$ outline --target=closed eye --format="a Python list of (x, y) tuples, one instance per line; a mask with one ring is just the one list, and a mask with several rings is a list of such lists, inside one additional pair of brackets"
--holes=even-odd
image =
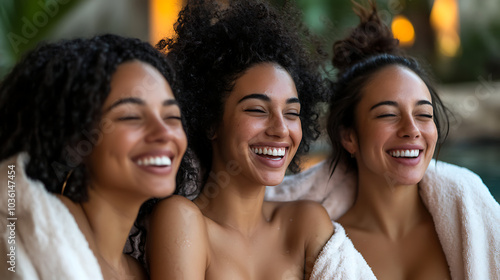
[(420, 114), (419, 116), (432, 119), (433, 117), (433, 115), (427, 114)]
[(394, 114), (383, 114), (376, 117), (377, 118), (381, 118), (392, 117), (396, 117), (396, 115)]
[(265, 111), (260, 109), (247, 109), (243, 111), (248, 112), (261, 113), (265, 113)]
[(181, 120), (181, 117), (179, 116), (168, 116), (163, 119), (167, 120)]
[(125, 121), (134, 120), (138, 120), (141, 118), (137, 116), (124, 116), (126, 117), (121, 117), (117, 119), (120, 121)]

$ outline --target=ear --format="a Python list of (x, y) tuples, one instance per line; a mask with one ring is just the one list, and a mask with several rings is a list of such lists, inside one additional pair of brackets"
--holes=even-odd
[(210, 140), (214, 140), (218, 137), (217, 136), (216, 130), (214, 126), (211, 126), (210, 128), (206, 130), (206, 134), (208, 139)]
[(358, 145), (357, 135), (353, 128), (341, 128), (341, 141), (342, 145), (346, 151), (352, 155), (356, 154), (357, 151), (359, 146)]

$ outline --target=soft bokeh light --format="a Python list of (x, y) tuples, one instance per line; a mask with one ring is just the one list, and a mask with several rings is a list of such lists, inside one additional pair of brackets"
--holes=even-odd
[(448, 57), (452, 57), (456, 56), (460, 48), (460, 38), (458, 34), (459, 30), (459, 12), (457, 0), (435, 0), (433, 6), (430, 17), (431, 25), (436, 32), (437, 38), (437, 42), (440, 53)]
[(174, 34), (173, 25), (177, 18), (178, 14), (181, 9), (183, 4), (183, 0), (151, 0), (149, 5), (150, 17), (150, 43), (154, 45), (160, 40), (166, 37), (170, 37)]
[(414, 44), (415, 40), (415, 33), (414, 28), (412, 24), (406, 17), (401, 15), (398, 15), (393, 18), (391, 25), (391, 28), (395, 38), (399, 40), (401, 46), (406, 47), (412, 46)]

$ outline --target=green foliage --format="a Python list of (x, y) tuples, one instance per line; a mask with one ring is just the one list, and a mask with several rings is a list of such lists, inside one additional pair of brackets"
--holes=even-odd
[(4, 76), (26, 51), (32, 49), (41, 41), (46, 39), (53, 29), (81, 0), (1, 0), (0, 7), (0, 78)]

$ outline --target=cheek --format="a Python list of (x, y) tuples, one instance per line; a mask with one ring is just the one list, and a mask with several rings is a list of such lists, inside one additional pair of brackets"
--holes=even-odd
[(298, 146), (302, 139), (303, 134), (302, 133), (302, 129), (301, 122), (299, 121), (295, 122), (292, 123), (292, 124), (288, 126), (289, 132), (290, 135), (292, 139), (296, 144)]
[(182, 156), (184, 154), (187, 148), (187, 137), (183, 128), (178, 128), (175, 133), (177, 141), (177, 145), (179, 146), (179, 152)]
[(422, 133), (425, 137), (427, 142), (431, 145), (435, 146), (436, 142), (437, 144), (438, 136), (438, 132), (436, 127), (434, 123), (430, 124), (429, 124), (422, 127)]
[(99, 151), (99, 153), (104, 155), (121, 156), (126, 156), (130, 150), (132, 146), (136, 143), (140, 137), (140, 132), (127, 130), (116, 128), (113, 132), (104, 134), (103, 135), (102, 139), (95, 148), (96, 152)]
[(420, 130), (422, 134), (424, 134), (428, 137), (437, 139), (437, 134), (438, 134), (436, 125), (435, 124), (433, 121), (429, 121), (429, 122), (422, 123), (419, 127)]
[(361, 148), (366, 147), (379, 147), (384, 145), (387, 141), (389, 137), (393, 136), (397, 132), (389, 125), (384, 124), (373, 122), (375, 123), (366, 123), (362, 128), (358, 127), (356, 134), (357, 136), (358, 144)]

